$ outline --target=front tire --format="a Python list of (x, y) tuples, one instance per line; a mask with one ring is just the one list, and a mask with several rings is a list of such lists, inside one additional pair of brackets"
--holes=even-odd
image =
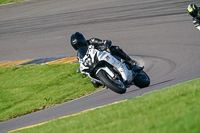
[(105, 85), (110, 89), (115, 92), (119, 94), (122, 94), (126, 92), (126, 86), (119, 80), (112, 79), (107, 73), (106, 71), (102, 70), (100, 70), (97, 75), (97, 76), (101, 81), (104, 85)]

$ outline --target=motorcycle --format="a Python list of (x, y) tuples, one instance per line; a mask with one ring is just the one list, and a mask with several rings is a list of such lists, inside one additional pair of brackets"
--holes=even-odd
[(115, 55), (110, 55), (112, 54), (107, 51), (103, 51), (96, 49), (95, 49), (93, 45), (88, 45), (90, 46), (84, 46), (80, 47), (77, 51), (77, 57), (80, 65), (80, 69), (77, 70), (77, 73), (81, 73), (84, 75), (83, 77), (89, 76), (91, 78), (92, 84), (95, 86), (93, 87), (97, 87), (101, 86), (106, 87), (119, 94), (122, 94), (126, 92), (126, 88), (131, 87), (129, 86), (134, 85), (140, 88), (148, 87), (150, 84), (150, 79), (149, 77), (143, 70), (144, 67), (140, 67), (136, 65), (132, 68), (127, 64), (126, 64), (124, 60), (119, 57)]

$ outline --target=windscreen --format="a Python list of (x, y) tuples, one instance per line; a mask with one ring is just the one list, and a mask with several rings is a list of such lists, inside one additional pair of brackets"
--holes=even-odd
[(79, 48), (77, 52), (78, 52), (78, 54), (82, 59), (84, 57), (88, 49), (88, 46), (83, 46)]

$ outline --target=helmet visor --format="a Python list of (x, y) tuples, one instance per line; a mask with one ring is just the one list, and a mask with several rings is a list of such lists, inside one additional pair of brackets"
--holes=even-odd
[(88, 46), (83, 46), (79, 48), (77, 52), (78, 52), (79, 56), (82, 58), (84, 58), (85, 54), (86, 55), (88, 48)]

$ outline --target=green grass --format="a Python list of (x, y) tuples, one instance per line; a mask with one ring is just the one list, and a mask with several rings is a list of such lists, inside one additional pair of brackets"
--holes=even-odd
[(97, 90), (97, 89), (93, 87), (89, 78), (82, 79), (82, 75), (75, 73), (80, 64), (55, 64), (53, 65), (29, 65), (14, 67), (0, 67), (0, 121), (1, 121), (18, 116), (39, 110), (51, 106), (74, 99), (93, 92)]
[(0, 0), (0, 4), (5, 4), (14, 2), (25, 1), (23, 0)]
[(34, 133), (38, 132), (45, 133), (52, 133), (56, 132), (63, 133), (61, 132), (78, 133), (140, 133), (200, 133), (200, 78), (195, 80), (191, 81), (162, 90), (147, 94), (143, 96), (127, 100), (127, 101), (116, 104), (111, 105), (101, 108), (96, 109), (88, 112), (66, 118), (53, 120), (46, 124), (32, 128), (16, 131), (22, 133)]

